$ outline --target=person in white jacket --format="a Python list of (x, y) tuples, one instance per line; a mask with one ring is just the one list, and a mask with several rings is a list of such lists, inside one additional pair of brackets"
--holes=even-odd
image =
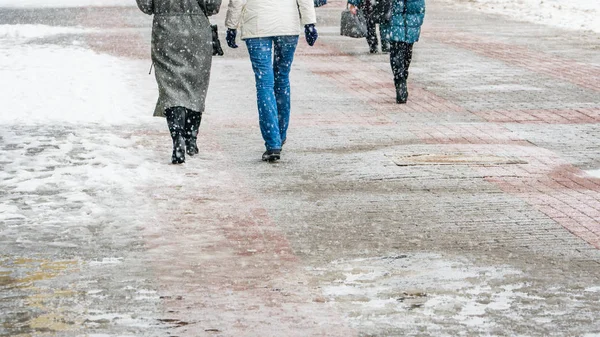
[(236, 39), (238, 28), (241, 32), (241, 39), (245, 41), (255, 75), (260, 128), (265, 144), (266, 150), (262, 156), (262, 160), (272, 162), (280, 159), (281, 149), (286, 140), (290, 116), (290, 86), (289, 75), (300, 33), (303, 24), (307, 43), (312, 47), (319, 36), (315, 27), (316, 17), (313, 0), (230, 0), (226, 17), (225, 25), (228, 29), (226, 38), (228, 46), (232, 48), (237, 48)]

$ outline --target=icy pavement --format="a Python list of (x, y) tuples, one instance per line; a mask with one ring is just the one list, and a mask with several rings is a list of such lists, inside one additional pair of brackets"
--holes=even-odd
[[(538, 26), (495, 18), (431, 2), (423, 39), (416, 45), (410, 85), (411, 99), (406, 106), (395, 105), (387, 55), (368, 55), (366, 41), (339, 37), (337, 23), (344, 3), (334, 0), (318, 11), (321, 36), (315, 49), (300, 44), (292, 75), (293, 118), (282, 161), (272, 166), (261, 162), (262, 144), (256, 118), (253, 76), (244, 46), (216, 59), (199, 141), (203, 152), (181, 166), (170, 165), (170, 142), (164, 120), (150, 117), (157, 91), (152, 76), (148, 76), (150, 19), (133, 7), (79, 9), (67, 1), (43, 3), (65, 8), (35, 9), (36, 3), (11, 1), (12, 9), (0, 9), (0, 84), (5, 104), (0, 114), (0, 336), (345, 336), (599, 336), (600, 264), (599, 103), (597, 37), (593, 34), (574, 42), (570, 32), (552, 29), (552, 39)], [(117, 4), (90, 0), (85, 5)], [(223, 12), (212, 22), (223, 23)]]
[[(360, 259), (334, 261), (323, 268), (309, 271), (328, 281), (323, 286), (323, 296), (332, 307), (346, 314), (346, 319), (351, 325), (364, 331), (368, 335), (402, 336), (408, 331), (419, 331), (424, 334), (437, 336), (478, 335), (507, 336), (507, 324), (514, 331), (520, 331), (526, 335), (545, 335), (547, 330), (553, 326), (553, 316), (559, 314), (552, 306), (559, 302), (563, 313), (577, 311), (585, 301), (590, 308), (596, 300), (598, 289), (564, 286), (541, 289), (536, 286), (535, 281), (522, 272), (507, 266), (475, 266), (465, 260), (451, 260), (435, 254), (417, 253)], [(593, 324), (595, 317), (593, 312), (582, 313), (582, 323)]]
[[(0, 115), (0, 237), (2, 249), (0, 260), (2, 335), (50, 331), (66, 333), (101, 327), (108, 323), (133, 331), (163, 324), (152, 315), (159, 300), (145, 267), (131, 262), (130, 258), (143, 251), (138, 226), (148, 223), (155, 216), (140, 188), (151, 185), (157, 171), (163, 170), (161, 161), (143, 139), (143, 135), (160, 129), (159, 124), (146, 113), (152, 104), (139, 95), (144, 92), (135, 83), (140, 68), (147, 64), (96, 53), (76, 43), (64, 46), (65, 41), (78, 40), (90, 31), (82, 28), (35, 25), (0, 25), (0, 82), (6, 107)], [(129, 298), (128, 304), (116, 310), (110, 298)], [(131, 308), (147, 312), (150, 316), (131, 315)], [(50, 42), (55, 37), (60, 37), (61, 46)]]

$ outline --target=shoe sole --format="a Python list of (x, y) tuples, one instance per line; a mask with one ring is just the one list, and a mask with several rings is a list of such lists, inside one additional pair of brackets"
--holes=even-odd
[(263, 161), (272, 162), (276, 162), (274, 161), (280, 160), (280, 155), (278, 154), (272, 154), (267, 157), (263, 157), (262, 160)]

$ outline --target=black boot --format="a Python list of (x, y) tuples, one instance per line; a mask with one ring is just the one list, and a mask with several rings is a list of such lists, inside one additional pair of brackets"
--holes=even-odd
[(401, 78), (399, 79), (395, 79), (396, 95), (396, 103), (401, 104), (407, 103), (408, 95), (407, 82), (405, 78)]
[(198, 154), (199, 150), (197, 144), (197, 137), (199, 129), (201, 123), (202, 113), (194, 111), (188, 109), (186, 118), (185, 127), (185, 141), (186, 153), (191, 156)]
[(369, 51), (371, 54), (375, 54), (378, 53), (378, 46), (376, 45), (370, 45), (369, 47)]
[(396, 102), (400, 104), (406, 103), (408, 98), (408, 94), (407, 81), (409, 73), (409, 68), (412, 57), (412, 50), (413, 44), (402, 42), (390, 41), (390, 60), (392, 71), (394, 75), (394, 80), (396, 91)]
[(216, 25), (211, 25), (212, 35), (212, 41), (213, 51), (212, 55), (214, 56), (216, 55), (223, 56), (224, 54), (223, 49), (222, 51), (221, 45), (218, 34), (218, 26)]
[(280, 159), (280, 155), (281, 151), (280, 149), (276, 150), (268, 150), (263, 153), (262, 157), (262, 161), (274, 162)]
[(180, 164), (185, 162), (185, 130), (184, 132), (186, 117), (186, 109), (183, 107), (174, 107), (166, 110), (165, 113), (169, 130), (173, 141), (172, 164)]
[(385, 40), (382, 39), (381, 44), (381, 52), (384, 53), (389, 53), (390, 51), (390, 45), (389, 41)]

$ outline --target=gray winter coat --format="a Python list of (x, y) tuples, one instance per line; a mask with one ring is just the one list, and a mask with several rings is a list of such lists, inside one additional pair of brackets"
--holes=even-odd
[(153, 21), (151, 54), (155, 69), (155, 75), (159, 90), (159, 96), (155, 111), (153, 116), (164, 116), (165, 109), (176, 106), (180, 106), (203, 113), (208, 88), (212, 58), (212, 34), (209, 20), (199, 6), (197, 0), (136, 0), (139, 8), (145, 13), (154, 16)]

